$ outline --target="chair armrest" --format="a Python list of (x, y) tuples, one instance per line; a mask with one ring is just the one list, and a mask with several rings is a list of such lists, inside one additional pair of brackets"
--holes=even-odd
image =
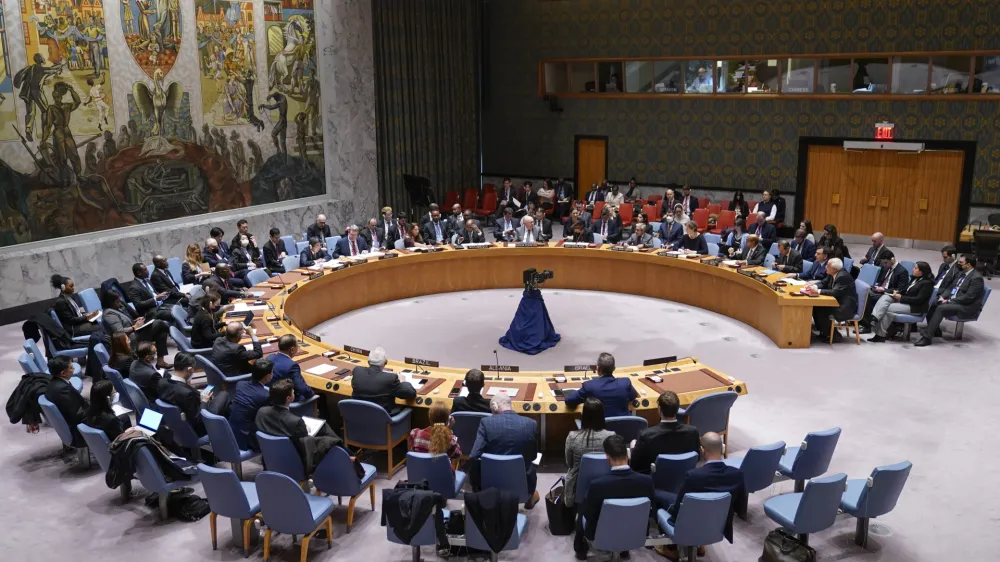
[(212, 348), (193, 348), (189, 350), (189, 353), (196, 355), (204, 355), (212, 353)]
[(392, 425), (397, 425), (407, 420), (410, 416), (412, 412), (411, 408), (406, 408), (394, 416), (391, 416), (390, 420)]
[(251, 374), (247, 373), (248, 374), (244, 374), (232, 376), (224, 376), (224, 381), (228, 383), (233, 382), (238, 382), (251, 379)]
[(312, 405), (319, 400), (320, 394), (314, 394), (313, 396), (306, 400), (295, 402), (289, 405), (289, 410), (293, 413), (300, 416), (313, 416), (315, 413), (315, 407)]
[(72, 341), (76, 343), (88, 343), (90, 338), (89, 334), (84, 336), (76, 336), (72, 338)]
[(676, 415), (677, 419), (686, 418), (687, 416), (687, 412), (685, 408), (679, 408), (677, 413)]

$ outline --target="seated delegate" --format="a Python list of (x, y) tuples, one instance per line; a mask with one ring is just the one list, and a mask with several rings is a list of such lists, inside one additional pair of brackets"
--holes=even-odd
[(241, 449), (245, 450), (250, 449), (259, 450), (255, 433), (257, 429), (255, 425), (256, 416), (259, 410), (266, 405), (269, 399), (269, 388), (272, 378), (273, 363), (265, 358), (254, 362), (250, 380), (239, 381), (235, 387), (230, 405), (229, 422), (237, 442)]
[(903, 291), (894, 291), (881, 295), (874, 306), (872, 314), (875, 335), (867, 341), (879, 343), (893, 338), (900, 328), (899, 324), (894, 324), (895, 316), (899, 314), (907, 314), (922, 315), (927, 311), (930, 305), (929, 301), (934, 289), (934, 282), (930, 266), (927, 262), (919, 261), (913, 267), (911, 280)]
[(395, 399), (412, 400), (416, 398), (416, 389), (408, 382), (401, 382), (396, 374), (383, 370), (387, 361), (386, 354), (383, 348), (377, 347), (369, 353), (368, 359), (369, 367), (356, 366), (352, 372), (352, 398), (374, 403), (382, 407), (392, 416), (402, 411), (403, 407), (395, 404)]
[(785, 273), (801, 273), (803, 269), (803, 259), (801, 255), (797, 250), (793, 249), (791, 243), (787, 240), (783, 240), (777, 243), (779, 254), (775, 260), (772, 269)]
[(484, 374), (478, 369), (471, 369), (466, 374), (464, 380), (464, 388), (467, 392), (467, 396), (460, 396), (454, 399), (452, 403), (452, 413), (461, 412), (491, 413), (490, 400), (484, 398), (481, 393), (484, 386)]
[(581, 428), (568, 434), (565, 443), (565, 459), (567, 470), (563, 497), (566, 505), (570, 507), (574, 506), (577, 481), (582, 457), (586, 454), (602, 452), (604, 440), (615, 433), (604, 428), (606, 423), (604, 406), (598, 398), (590, 397), (584, 401), (581, 418)]
[(511, 399), (506, 393), (499, 393), (491, 399), (491, 410), (493, 414), (481, 421), (473, 448), (469, 455), (470, 459), (470, 479), (475, 490), (481, 489), (481, 473), (479, 461), (483, 454), (504, 455), (519, 455), (523, 458), (526, 475), (529, 499), (525, 504), (525, 509), (532, 509), (539, 500), (535, 460), (538, 451), (537, 432), (538, 428), (536, 420), (518, 415), (513, 409)]
[[(858, 300), (853, 277), (844, 269), (842, 261), (836, 257), (827, 261), (827, 277), (818, 285), (807, 285), (803, 288), (804, 292), (825, 296), (833, 296), (838, 302), (838, 307), (813, 307), (813, 316), (815, 327), (819, 334), (820, 341), (827, 340), (830, 334), (831, 319), (841, 322), (854, 317), (857, 312)], [(834, 342), (843, 338), (838, 331), (833, 331)]]
[(299, 401), (310, 399), (315, 393), (313, 389), (309, 387), (302, 376), (300, 367), (293, 359), (299, 352), (298, 342), (296, 336), (291, 334), (285, 334), (279, 338), (278, 345), (279, 352), (269, 355), (268, 359), (273, 363), (273, 380), (287, 379), (292, 381), (297, 396)]
[[(447, 455), (450, 460), (454, 461), (462, 457), (462, 451), (458, 442), (458, 438), (451, 429), (455, 419), (450, 417), (448, 407), (442, 402), (435, 402), (430, 409), (428, 415), (430, 425), (425, 428), (413, 428), (409, 434), (408, 441), (408, 449), (413, 452), (435, 455), (442, 454)], [(455, 465), (451, 465), (453, 470)]]
[(319, 464), (330, 449), (342, 445), (342, 441), (325, 422), (314, 436), (310, 436), (303, 418), (290, 411), (289, 407), (296, 399), (292, 383), (288, 379), (274, 382), (269, 389), (270, 404), (260, 408), (255, 416), (254, 425), (259, 431), (265, 434), (280, 437), (288, 437), (298, 453), (307, 475), (311, 474)]
[(630, 463), (632, 468), (638, 472), (645, 473), (650, 473), (657, 456), (663, 454), (682, 454), (699, 450), (699, 434), (697, 428), (691, 425), (679, 422), (676, 417), (680, 404), (677, 394), (672, 391), (665, 391), (657, 399), (657, 405), (661, 420), (658, 424), (651, 426), (640, 433), (633, 446)]
[(625, 416), (630, 415), (629, 405), (639, 395), (627, 377), (618, 378), (613, 375), (616, 367), (614, 357), (608, 353), (600, 353), (597, 362), (598, 377), (584, 382), (579, 390), (570, 393), (565, 400), (565, 405), (571, 409), (578, 407), (589, 397), (595, 397), (604, 404), (605, 413), (608, 417)]
[[(262, 347), (256, 335), (256, 330), (237, 321), (231, 321), (226, 325), (225, 337), (216, 339), (212, 347), (211, 360), (224, 376), (231, 377), (249, 373), (251, 369), (252, 362), (263, 357)], [(248, 350), (240, 341), (245, 335), (249, 335), (252, 349)]]
[(927, 326), (920, 330), (921, 336), (915, 346), (922, 347), (931, 345), (933, 337), (940, 337), (940, 325), (944, 318), (949, 316), (968, 317), (975, 315), (981, 307), (984, 290), (984, 280), (982, 276), (975, 268), (977, 262), (975, 256), (966, 254), (958, 259), (958, 265), (960, 272), (951, 285), (946, 288), (939, 289), (939, 299), (932, 306), (927, 315)]

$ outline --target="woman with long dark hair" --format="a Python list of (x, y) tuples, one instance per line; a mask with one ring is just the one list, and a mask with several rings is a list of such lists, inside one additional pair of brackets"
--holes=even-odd
[(127, 377), (130, 371), (131, 364), (135, 360), (128, 335), (123, 332), (115, 332), (110, 338), (110, 355), (109, 366), (119, 372), (123, 377)]
[(115, 415), (112, 406), (116, 394), (113, 384), (107, 380), (101, 380), (94, 383), (91, 389), (89, 408), (84, 419), (84, 423), (93, 428), (102, 430), (112, 442), (131, 425), (127, 420), (123, 420)]
[(603, 441), (614, 433), (605, 429), (605, 423), (604, 406), (599, 399), (592, 397), (587, 397), (583, 404), (581, 424), (581, 429), (577, 431), (571, 431), (565, 441), (565, 459), (567, 470), (564, 497), (567, 506), (573, 506), (577, 479), (581, 460), (584, 454), (603, 452)]
[(839, 236), (838, 231), (836, 226), (832, 224), (828, 224), (824, 226), (824, 232), (816, 246), (819, 247), (828, 247), (832, 249), (833, 255), (827, 257), (835, 257), (840, 259), (851, 258), (849, 251), (845, 243)]
[(800, 222), (799, 228), (806, 232), (806, 239), (814, 243), (816, 242), (814, 235), (813, 227), (811, 222), (808, 218)]
[(934, 289), (935, 279), (930, 266), (927, 262), (921, 261), (915, 263), (914, 267), (911, 273), (911, 279), (905, 291), (883, 294), (876, 303), (871, 316), (876, 320), (873, 324), (875, 335), (867, 341), (877, 343), (892, 339), (900, 329), (900, 325), (894, 322), (897, 314), (906, 314), (921, 315), (926, 313), (930, 305), (930, 298)]
[(733, 199), (729, 202), (728, 210), (736, 212), (737, 217), (746, 217), (749, 213), (749, 207), (745, 199), (743, 192), (737, 189), (734, 194)]

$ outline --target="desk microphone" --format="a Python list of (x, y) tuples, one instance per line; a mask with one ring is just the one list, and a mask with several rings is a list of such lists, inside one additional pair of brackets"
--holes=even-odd
[(496, 349), (494, 349), (495, 361), (495, 373), (498, 380), (499, 378), (499, 361), (498, 354)]
[(298, 343), (300, 346), (304, 344), (306, 344), (305, 343), (302, 337), (302, 331), (295, 323), (290, 317), (289, 319), (289, 324), (298, 331)]

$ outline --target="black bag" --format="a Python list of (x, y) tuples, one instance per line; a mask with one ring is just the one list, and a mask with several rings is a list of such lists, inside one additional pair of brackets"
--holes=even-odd
[(816, 562), (816, 551), (799, 540), (796, 536), (782, 528), (778, 528), (768, 533), (765, 541), (763, 553), (758, 562)]
[[(167, 504), (168, 515), (174, 517), (183, 521), (192, 522), (200, 520), (211, 512), (209, 504), (205, 499), (193, 494), (193, 488), (183, 488), (169, 494)], [(151, 493), (144, 500), (147, 507), (155, 508), (158, 504), (158, 493)]]
[(565, 478), (559, 478), (546, 494), (545, 499), (546, 508), (550, 533), (555, 536), (564, 536), (572, 534), (575, 528), (576, 509), (572, 507), (567, 506), (564, 500)]

